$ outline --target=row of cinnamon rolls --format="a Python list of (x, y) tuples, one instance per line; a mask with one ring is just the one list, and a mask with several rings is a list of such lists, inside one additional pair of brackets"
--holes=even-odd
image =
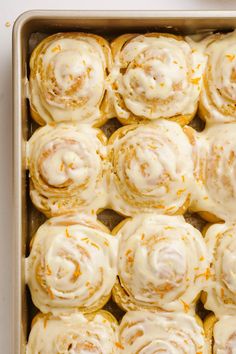
[(29, 96), (32, 116), (41, 125), (46, 123), (72, 121), (100, 126), (109, 118), (116, 117), (124, 124), (148, 122), (162, 118), (173, 120), (185, 125), (193, 118), (199, 106), (200, 116), (208, 122), (232, 122), (236, 120), (236, 32), (211, 35), (199, 42), (195, 42), (191, 39), (164, 33), (151, 33), (143, 35), (131, 34), (126, 34), (117, 38), (110, 44), (103, 38), (94, 34), (74, 33), (60, 33), (47, 37), (36, 47), (31, 56), (30, 65)]
[(126, 311), (143, 309), (148, 310), (175, 312), (195, 313), (195, 306), (200, 296), (207, 309), (213, 311), (218, 319), (225, 315), (236, 315), (236, 272), (235, 265), (236, 243), (236, 224), (229, 224), (223, 223), (211, 225), (208, 229), (204, 238), (198, 230), (186, 222), (182, 216), (159, 216), (155, 214), (138, 215), (124, 220), (111, 232), (94, 217), (81, 214), (74, 214), (49, 219), (39, 228), (32, 240), (30, 253), (26, 260), (26, 280), (31, 292), (33, 303), (43, 313), (52, 313), (56, 315), (68, 313), (73, 313), (78, 310), (83, 313), (90, 313), (100, 309), (106, 304), (111, 295), (120, 308)]
[(200, 133), (189, 127), (181, 128), (177, 123), (166, 120), (161, 120), (148, 124), (135, 124), (119, 128), (108, 140), (101, 130), (82, 124), (67, 124), (47, 125), (37, 130), (27, 144), (27, 161), (30, 177), (30, 192), (31, 198), (36, 207), (48, 217), (81, 211), (91, 214), (96, 213), (105, 208), (110, 208), (125, 216), (132, 216), (143, 212), (172, 215), (184, 214), (188, 210), (200, 213), (202, 217), (211, 222), (222, 220), (229, 221), (236, 221), (236, 139), (236, 127), (235, 123), (225, 124), (220, 124), (209, 127)]

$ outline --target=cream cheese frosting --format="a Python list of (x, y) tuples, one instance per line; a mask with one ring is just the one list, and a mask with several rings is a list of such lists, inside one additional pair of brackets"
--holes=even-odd
[(223, 316), (214, 326), (214, 342), (213, 353), (216, 354), (235, 354), (236, 352), (236, 321), (235, 316)]
[(81, 214), (79, 215), (63, 216), (50, 219), (43, 224), (38, 230), (34, 238), (31, 251), (29, 256), (26, 260), (26, 279), (31, 292), (33, 303), (44, 313), (50, 312), (54, 314), (74, 312), (77, 308), (84, 312), (90, 312), (101, 307), (108, 301), (111, 290), (115, 282), (117, 273), (117, 250), (118, 246), (116, 237), (112, 236), (106, 228), (94, 218)]
[(127, 216), (143, 212), (156, 212), (160, 214), (175, 214), (190, 198), (193, 181), (193, 172), (192, 147), (180, 126), (176, 123), (165, 120), (161, 120), (157, 122), (144, 125), (133, 125), (121, 128), (110, 138), (108, 145), (108, 153), (111, 172), (109, 178), (109, 185), (108, 189), (111, 207), (117, 211)]
[(30, 174), (31, 185), (30, 194), (33, 202), (41, 211), (50, 216), (66, 213), (79, 210), (91, 212), (105, 206), (107, 202), (105, 181), (106, 159), (106, 138), (101, 131), (84, 124), (75, 125), (62, 123), (55, 126), (48, 125), (38, 129), (33, 135), (28, 143), (28, 166)]
[(202, 133), (195, 133), (195, 139), (193, 151), (195, 162), (195, 168), (196, 188), (194, 188), (195, 195), (193, 198), (192, 208), (196, 211), (208, 211), (224, 220), (232, 221), (236, 221), (236, 210), (235, 208), (236, 202), (236, 127), (233, 123), (229, 124), (219, 124), (208, 127)]
[(110, 48), (106, 40), (96, 35), (80, 33), (60, 33), (44, 39), (34, 51), (31, 58), (30, 63), (31, 74), (30, 77), (30, 100), (33, 110), (37, 112), (41, 118), (45, 123), (67, 121), (74, 121), (90, 123), (94, 123), (101, 117), (100, 106), (105, 94), (106, 70), (111, 64), (111, 59)]
[[(124, 35), (124, 44), (120, 50), (116, 51), (116, 39), (113, 44), (116, 52), (114, 59), (114, 64), (109, 78), (110, 86), (108, 87), (109, 93), (112, 97), (115, 109), (119, 118), (125, 119), (129, 118), (132, 114), (136, 116), (146, 118), (150, 120), (161, 118), (167, 118), (183, 114), (194, 114), (202, 83), (202, 75), (205, 65), (206, 59), (202, 51), (199, 50), (197, 46), (193, 46), (194, 42), (192, 40), (191, 45), (181, 38), (168, 35), (154, 34), (134, 36), (126, 39)], [(119, 37), (117, 41), (121, 41), (122, 37)]]
[(36, 318), (30, 333), (29, 340), (26, 351), (26, 354), (114, 354), (119, 353), (116, 346), (118, 334), (117, 325), (106, 318), (101, 310), (101, 312), (96, 313), (93, 319), (89, 319), (82, 314), (78, 313), (67, 316), (54, 317), (50, 315), (46, 315), (37, 317)]
[[(146, 215), (137, 215), (132, 219), (127, 221), (120, 229), (117, 234), (119, 241), (118, 264), (118, 273), (121, 286), (125, 292), (120, 294), (119, 300), (123, 307), (127, 309), (131, 309), (148, 308), (153, 309), (157, 308), (168, 311), (190, 311), (194, 312), (196, 299), (199, 294), (205, 285), (209, 270), (209, 259), (207, 249), (203, 238), (200, 232), (191, 225), (185, 222), (183, 216), (167, 216), (152, 214)], [(119, 294), (114, 294), (120, 290), (115, 287), (113, 292), (115, 299)]]
[(236, 109), (235, 105), (236, 99), (236, 31), (226, 34), (218, 34), (211, 36), (206, 40), (203, 41), (203, 45), (208, 59), (204, 76), (204, 82), (200, 97), (200, 112), (203, 118), (209, 123), (232, 122), (236, 121)]
[(211, 276), (206, 288), (207, 294), (207, 300), (205, 304), (205, 308), (212, 310), (218, 318), (224, 315), (236, 315), (236, 224), (225, 224), (215, 224), (209, 228), (206, 234), (206, 241), (210, 256), (211, 268)]
[(186, 354), (207, 354), (207, 349), (203, 330), (194, 317), (185, 314), (177, 313), (153, 313), (145, 311), (132, 311), (127, 313), (121, 321), (120, 330), (120, 341), (124, 348), (126, 354), (152, 354), (156, 353), (177, 354), (181, 353)]

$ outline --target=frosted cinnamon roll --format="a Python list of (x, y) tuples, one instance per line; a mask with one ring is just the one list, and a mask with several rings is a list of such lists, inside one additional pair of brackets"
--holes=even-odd
[(118, 261), (118, 279), (113, 289), (113, 297), (119, 306), (125, 310), (149, 309), (154, 310), (177, 311), (194, 312), (195, 304), (201, 291), (205, 285), (205, 283), (209, 276), (209, 265), (207, 249), (202, 236), (199, 231), (185, 221), (182, 216), (159, 216), (155, 214), (137, 215), (132, 219), (121, 223), (115, 230), (117, 234), (119, 242)]
[(236, 315), (236, 224), (215, 224), (208, 229), (205, 237), (210, 255), (211, 269), (211, 276), (206, 288), (207, 294), (205, 304), (206, 308), (213, 311), (218, 317), (224, 315)]
[(28, 166), (30, 174), (30, 195), (34, 205), (48, 217), (69, 213), (80, 210), (89, 212), (96, 211), (106, 205), (105, 169), (106, 157), (106, 137), (101, 131), (86, 125), (77, 125), (60, 123), (56, 126), (48, 125), (37, 130), (28, 142)]
[(199, 106), (200, 116), (209, 123), (232, 122), (236, 122), (236, 108), (235, 104), (236, 100), (236, 30), (235, 32), (220, 35), (218, 34), (210, 37), (207, 44), (205, 51), (208, 57), (206, 68), (204, 75), (203, 86), (200, 97), (200, 104)]
[(43, 224), (37, 231), (32, 243), (29, 257), (26, 260), (26, 280), (30, 289), (33, 302), (40, 311), (44, 313), (50, 312), (54, 314), (72, 313), (76, 310), (87, 313), (100, 309), (109, 299), (111, 291), (116, 279), (117, 271), (117, 238), (111, 235), (106, 227), (94, 218), (82, 215), (77, 215), (63, 216), (50, 219)]
[(106, 92), (105, 88), (107, 73), (110, 69), (112, 60), (108, 42), (103, 38), (94, 34), (78, 33), (74, 32), (72, 33), (60, 33), (47, 37), (36, 47), (31, 56), (30, 63), (30, 75), (29, 88), (31, 113), (33, 118), (41, 125), (52, 122), (73, 121), (92, 124), (100, 127), (106, 119), (107, 114), (106, 109)]
[(164, 120), (144, 125), (132, 125), (123, 127), (117, 130), (111, 137), (108, 144), (108, 152), (111, 171), (109, 177), (108, 188), (110, 199), (110, 204), (113, 209), (120, 213), (128, 216), (142, 212), (156, 212), (160, 214), (183, 214), (189, 205), (193, 175), (192, 147), (187, 137), (181, 128), (177, 123)]
[(111, 46), (114, 59), (114, 64), (109, 79), (109, 95), (112, 99), (115, 111), (118, 118), (123, 124), (127, 124), (153, 120), (163, 118), (171, 119), (178, 122), (183, 125), (188, 123), (193, 117), (196, 111), (202, 82), (202, 75), (206, 60), (203, 52), (199, 50), (193, 42), (186, 43), (183, 37), (160, 33), (150, 33), (143, 35), (129, 34), (123, 35), (114, 40)]
[(195, 194), (192, 199), (191, 210), (199, 212), (208, 212), (207, 220), (209, 215), (215, 216), (219, 219), (228, 220), (236, 220), (236, 142), (235, 138), (236, 134), (236, 125), (232, 124), (218, 124), (207, 128), (201, 133), (194, 133), (193, 144), (193, 148), (195, 163), (195, 171), (196, 187), (194, 188)]
[(181, 353), (186, 354), (207, 354), (207, 348), (203, 328), (200, 319), (185, 314), (177, 313), (155, 313), (144, 311), (132, 311), (127, 313), (123, 318), (120, 325), (120, 342), (126, 354), (143, 354), (166, 353), (177, 354)]
[(71, 315), (55, 317), (50, 314), (42, 315), (38, 315), (34, 318), (26, 351), (27, 354), (57, 354), (61, 353), (66, 354), (88, 353), (95, 354), (114, 354), (118, 353), (117, 349), (118, 341), (118, 327), (115, 319), (108, 311), (100, 311), (89, 315), (84, 315), (80, 313), (76, 313)]

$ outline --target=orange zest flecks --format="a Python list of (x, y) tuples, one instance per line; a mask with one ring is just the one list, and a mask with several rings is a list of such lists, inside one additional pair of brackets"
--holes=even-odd
[(187, 189), (179, 189), (176, 194), (178, 195), (176, 196), (181, 196), (186, 190)]
[(164, 87), (165, 83), (161, 82), (160, 85), (162, 87)]
[(93, 242), (91, 242), (91, 245), (96, 248), (99, 249), (100, 249), (98, 245)]
[(200, 277), (205, 277), (207, 281), (211, 276), (211, 273), (210, 268), (207, 268), (205, 272), (197, 275), (195, 276), (195, 280)]
[(228, 58), (230, 62), (231, 60), (231, 62), (235, 59), (235, 55), (230, 54), (226, 54), (227, 60)]
[(46, 273), (47, 275), (51, 275), (52, 273), (51, 269), (50, 268), (48, 264), (46, 267)]
[(209, 199), (208, 196), (206, 196), (202, 199), (207, 200)]
[(61, 51), (61, 46), (59, 44), (53, 48), (52, 51), (53, 52), (55, 52), (53, 53), (57, 52)]
[(195, 78), (194, 78), (190, 80), (192, 84), (198, 84), (201, 78), (199, 77)]
[(109, 245), (108, 241), (106, 240), (102, 243), (104, 243), (104, 245), (108, 247)]
[(204, 261), (205, 260), (204, 256), (201, 256), (199, 259), (199, 261)]
[(117, 348), (124, 350), (124, 346), (119, 342), (116, 342), (115, 344)]
[(70, 236), (68, 229), (66, 227), (65, 233), (66, 231), (66, 236), (67, 238), (71, 238), (71, 234)]
[(73, 274), (73, 281), (76, 281), (81, 274), (80, 267), (78, 263), (76, 266), (76, 268)]
[(85, 284), (86, 287), (89, 287), (90, 286), (90, 282), (88, 280)]
[(190, 307), (187, 303), (182, 300), (181, 301), (182, 303), (184, 308), (184, 312), (187, 313), (189, 312), (190, 308)]
[(221, 288), (221, 297), (224, 298), (225, 292), (224, 293), (224, 288)]

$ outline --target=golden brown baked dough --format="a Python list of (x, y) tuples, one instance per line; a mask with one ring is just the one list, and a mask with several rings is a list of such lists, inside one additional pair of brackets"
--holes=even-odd
[(100, 126), (109, 118), (108, 103), (106, 93), (106, 84), (107, 72), (111, 69), (112, 61), (110, 47), (107, 41), (103, 38), (94, 34), (80, 33), (72, 32), (74, 33), (61, 33), (55, 34), (44, 39), (34, 50), (31, 56), (30, 63), (30, 104), (32, 117), (41, 125), (52, 122), (70, 121), (74, 121), (82, 123), (89, 123), (96, 126)]

